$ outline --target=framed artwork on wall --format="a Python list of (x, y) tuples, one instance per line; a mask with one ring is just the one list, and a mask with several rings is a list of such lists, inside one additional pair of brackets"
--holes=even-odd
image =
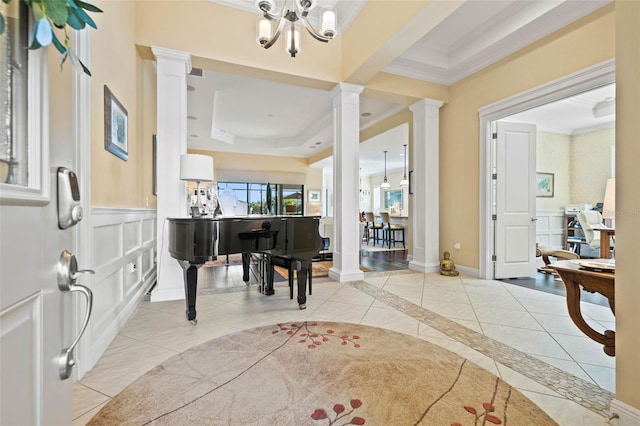
[(125, 161), (128, 159), (128, 118), (127, 111), (105, 84), (104, 87), (104, 114), (105, 136), (105, 149)]
[(554, 197), (554, 173), (536, 173), (536, 197)]
[(319, 190), (310, 190), (312, 189), (308, 190), (308, 202), (311, 203), (319, 203), (320, 201), (320, 197), (321, 191)]

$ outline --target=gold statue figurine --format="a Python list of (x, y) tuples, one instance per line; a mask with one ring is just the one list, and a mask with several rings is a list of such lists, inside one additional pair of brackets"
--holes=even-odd
[(456, 269), (454, 262), (450, 258), (450, 254), (447, 250), (443, 254), (443, 259), (440, 260), (440, 274), (447, 276), (458, 276), (459, 273)]

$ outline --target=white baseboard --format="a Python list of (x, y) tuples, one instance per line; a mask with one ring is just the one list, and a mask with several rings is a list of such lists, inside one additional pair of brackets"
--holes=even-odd
[(427, 273), (438, 272), (440, 269), (439, 264), (437, 265), (429, 265), (411, 260), (408, 265), (409, 269), (412, 270), (420, 272)]
[(611, 416), (617, 416), (610, 419), (610, 424), (614, 426), (640, 426), (640, 409), (633, 407), (618, 400), (616, 398), (611, 402), (610, 409)]

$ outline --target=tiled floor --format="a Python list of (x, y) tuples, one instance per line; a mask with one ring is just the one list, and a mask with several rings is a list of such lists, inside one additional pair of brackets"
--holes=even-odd
[[(466, 276), (452, 277), (403, 271), (365, 273), (365, 281), (341, 284), (326, 278), (314, 278), (313, 295), (307, 298), (307, 310), (299, 310), (295, 300), (290, 300), (286, 282), (277, 283), (275, 296), (263, 296), (256, 289), (256, 284), (245, 285), (241, 279), (241, 267), (201, 268), (200, 282), (204, 283), (197, 300), (198, 324), (193, 327), (184, 318), (184, 301), (150, 303), (143, 301), (98, 363), (82, 380), (74, 385), (73, 404), (74, 424), (83, 425), (113, 396), (154, 366), (189, 347), (237, 330), (288, 321), (313, 320), (342, 321), (376, 326), (401, 332), (427, 340), (457, 353), (480, 365), (520, 390), (549, 414), (561, 425), (607, 425), (606, 414), (615, 389), (615, 359), (605, 355), (600, 345), (583, 335), (568, 316), (564, 297), (497, 281), (483, 280)], [(583, 302), (583, 310), (591, 325), (598, 330), (615, 329), (615, 320), (609, 308)]]

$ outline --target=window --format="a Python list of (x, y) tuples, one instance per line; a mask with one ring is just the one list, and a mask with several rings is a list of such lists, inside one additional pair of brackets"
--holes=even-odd
[(0, 99), (4, 100), (0, 104), (0, 182), (15, 185), (28, 186), (28, 122), (27, 118), (28, 112), (28, 96), (29, 56), (27, 47), (28, 37), (28, 10), (23, 1), (15, 1), (8, 4), (2, 3), (2, 12), (6, 19), (6, 26), (4, 34), (0, 38), (0, 48), (2, 52), (0, 56)]
[[(260, 214), (274, 214), (278, 215), (285, 214), (303, 214), (304, 210), (304, 185), (260, 183), (232, 182), (218, 182), (218, 196), (224, 193), (229, 194), (232, 192), (238, 202), (235, 207), (235, 215)], [(241, 211), (237, 211), (239, 206)], [(271, 204), (269, 208), (269, 201)]]

